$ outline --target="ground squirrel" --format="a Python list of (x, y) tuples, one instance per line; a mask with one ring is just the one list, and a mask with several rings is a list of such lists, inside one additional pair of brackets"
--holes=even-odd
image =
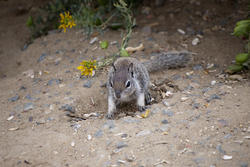
[(119, 103), (124, 102), (128, 102), (136, 100), (140, 112), (145, 110), (145, 104), (149, 104), (151, 100), (149, 90), (150, 81), (149, 72), (171, 68), (183, 67), (187, 65), (192, 58), (192, 54), (189, 52), (183, 51), (185, 52), (165, 52), (154, 55), (152, 60), (142, 63), (135, 58), (129, 57), (122, 57), (117, 59), (113, 64), (109, 71), (107, 84), (108, 94), (108, 112), (107, 116), (109, 119), (113, 117), (113, 115), (116, 111), (116, 107)]

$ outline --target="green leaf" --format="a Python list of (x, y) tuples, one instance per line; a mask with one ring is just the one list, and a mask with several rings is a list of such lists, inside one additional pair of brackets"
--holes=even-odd
[(27, 27), (32, 27), (33, 25), (33, 20), (32, 16), (29, 16), (26, 22)]
[(238, 54), (235, 59), (237, 60), (235, 61), (239, 64), (242, 64), (248, 60), (249, 56), (247, 53), (240, 53), (242, 54)]
[(107, 49), (109, 45), (108, 41), (103, 41), (100, 43), (100, 47), (103, 49)]
[(233, 73), (235, 73), (240, 71), (244, 68), (243, 67), (242, 65), (235, 64), (228, 67), (228, 72), (232, 74)]
[(250, 20), (243, 20), (241, 21), (240, 21), (236, 23), (236, 27), (234, 29), (233, 35), (237, 36), (241, 36), (248, 37), (250, 30)]
[(124, 49), (121, 49), (120, 54), (120, 56), (125, 57), (129, 57), (130, 56), (128, 52)]

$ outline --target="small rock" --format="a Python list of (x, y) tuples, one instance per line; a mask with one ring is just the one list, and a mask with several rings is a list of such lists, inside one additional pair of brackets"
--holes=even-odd
[(34, 100), (29, 94), (24, 97), (29, 100)]
[(98, 37), (95, 37), (91, 39), (89, 43), (92, 45), (93, 44), (97, 41), (98, 41)]
[(200, 42), (199, 38), (195, 38), (194, 40), (193, 38), (192, 45), (195, 46)]
[(92, 139), (92, 136), (91, 135), (87, 135), (87, 139), (90, 140)]
[(223, 137), (226, 139), (228, 139), (232, 137), (232, 134), (228, 134)]
[(169, 116), (170, 117), (171, 117), (175, 114), (171, 111), (169, 110), (162, 110), (162, 114), (165, 115)]
[(205, 87), (207, 88), (203, 88), (202, 91), (203, 94), (209, 91), (210, 90), (212, 89), (209, 87)]
[(11, 131), (15, 131), (19, 129), (19, 127), (12, 127), (14, 128), (10, 128), (7, 130)]
[(33, 103), (28, 103), (24, 104), (23, 112), (24, 111), (25, 112), (33, 109), (34, 107)]
[(136, 158), (133, 154), (131, 155), (126, 155), (126, 160), (129, 162), (133, 162)]
[(248, 163), (246, 162), (242, 162), (241, 164), (240, 162), (240, 167), (248, 167)]
[(216, 148), (221, 154), (225, 154), (227, 153), (223, 150), (221, 145), (220, 144), (216, 146)]
[(193, 70), (199, 71), (197, 70), (203, 70), (203, 69), (202, 65), (198, 65), (200, 64), (193, 66)]
[(113, 41), (109, 44), (114, 45), (118, 44), (118, 42), (117, 41)]
[(23, 75), (31, 78), (34, 78), (34, 70), (30, 69), (28, 70), (24, 72), (23, 71)]
[(103, 131), (102, 130), (98, 130), (94, 135), (95, 137), (99, 137), (98, 138), (103, 136)]
[(126, 139), (128, 136), (128, 134), (124, 134), (126, 133), (122, 134), (121, 137), (122, 139)]
[(162, 101), (165, 106), (168, 107), (170, 106), (168, 102), (165, 100)]
[(62, 58), (60, 57), (56, 59), (55, 59), (54, 63), (55, 61), (55, 65), (57, 65), (61, 62)]
[(81, 126), (81, 124), (77, 123), (74, 124), (70, 126), (73, 127), (73, 128), (76, 132)]
[(250, 137), (250, 136), (245, 136), (244, 139), (248, 139), (249, 141)]
[(75, 146), (75, 142), (73, 140), (71, 143), (72, 148), (73, 147)]
[(180, 29), (177, 29), (177, 30), (180, 34), (185, 35), (186, 34), (184, 30)]
[(16, 96), (9, 98), (8, 101), (13, 102), (17, 101), (20, 97), (17, 95)]
[(113, 120), (108, 120), (105, 124), (104, 122), (103, 128), (106, 129), (111, 129), (115, 127), (115, 125)]
[(31, 115), (28, 120), (30, 121), (28, 122), (32, 122), (33, 121), (33, 117)]
[(83, 87), (90, 88), (91, 88), (92, 84), (92, 81), (91, 80), (87, 80), (83, 85)]
[(229, 126), (228, 125), (228, 121), (224, 120), (225, 119), (221, 119), (217, 121), (219, 122), (219, 124), (223, 127)]
[(193, 106), (193, 109), (197, 109), (201, 106), (200, 105), (199, 103), (195, 103), (191, 106)]
[(13, 119), (14, 117), (14, 115), (12, 115), (6, 119), (8, 120), (6, 121), (9, 121)]
[(212, 100), (216, 99), (220, 100), (221, 98), (221, 97), (215, 94), (211, 95), (207, 100), (207, 102), (211, 102)]
[(181, 101), (183, 102), (189, 99), (187, 98), (189, 97), (181, 97)]
[(243, 80), (243, 77), (240, 75), (234, 74), (236, 75), (229, 75), (229, 77), (228, 78), (232, 80), (241, 81)]
[(128, 145), (126, 143), (122, 142), (118, 142), (116, 147), (118, 148), (116, 149), (120, 149), (124, 147), (128, 147)]
[(61, 106), (60, 110), (68, 111), (72, 113), (75, 113), (75, 108), (72, 106), (68, 104), (64, 104), (66, 105)]
[(222, 159), (225, 160), (231, 160), (232, 158), (232, 156), (228, 155), (223, 155)]
[(44, 60), (47, 56), (47, 54), (43, 53), (42, 54), (37, 61), (38, 63)]
[(143, 136), (151, 134), (151, 131), (150, 130), (144, 130), (142, 131), (141, 131), (135, 135), (138, 136), (136, 137)]
[(211, 80), (211, 84), (213, 87), (216, 83), (216, 81), (214, 79), (212, 82)]
[(165, 119), (160, 122), (163, 124), (168, 124), (169, 123), (168, 120)]

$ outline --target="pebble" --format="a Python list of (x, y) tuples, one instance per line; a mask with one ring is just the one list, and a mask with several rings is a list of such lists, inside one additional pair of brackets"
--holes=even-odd
[(229, 75), (229, 77), (228, 78), (232, 80), (241, 81), (243, 80), (243, 77), (240, 75), (234, 74), (236, 75)]
[(106, 129), (111, 129), (115, 127), (115, 125), (113, 120), (108, 120), (105, 124), (104, 122), (103, 128)]
[(12, 115), (6, 119), (8, 120), (6, 121), (9, 121), (13, 119), (14, 117), (14, 115)]
[(195, 103), (191, 106), (193, 106), (193, 109), (197, 109), (201, 106), (200, 105), (199, 103)]
[(199, 38), (194, 38), (192, 41), (192, 45), (195, 46), (200, 42)]
[(83, 85), (83, 87), (90, 88), (91, 88), (92, 84), (92, 81), (91, 80), (87, 80)]
[(248, 163), (246, 162), (242, 162), (241, 164), (240, 162), (240, 167), (248, 167)]
[(18, 96), (20, 95), (15, 95), (15, 96), (8, 99), (8, 101), (13, 102), (17, 101), (20, 97)]
[(75, 146), (75, 142), (73, 140), (71, 143), (72, 148), (73, 147)]
[(118, 142), (116, 146), (118, 150), (119, 149), (120, 149), (124, 147), (128, 147), (128, 145), (122, 141), (120, 142)]
[(66, 105), (61, 106), (60, 110), (68, 111), (72, 113), (75, 113), (75, 108), (72, 106), (68, 104), (64, 104)]
[(92, 139), (92, 136), (91, 135), (87, 135), (87, 139), (90, 140)]
[(99, 137), (98, 138), (103, 136), (103, 131), (102, 130), (98, 130), (94, 135), (95, 137)]
[(168, 120), (165, 119), (160, 122), (163, 124), (168, 124), (169, 123)]
[(223, 150), (221, 145), (220, 144), (216, 146), (216, 148), (220, 153), (225, 154), (227, 153)]
[(47, 54), (43, 53), (42, 54), (37, 61), (38, 63), (44, 60), (47, 56)]
[(187, 100), (189, 98), (187, 97), (181, 97), (181, 101), (183, 102)]
[(95, 37), (91, 39), (89, 43), (92, 45), (93, 44), (97, 41), (98, 41), (98, 37)]
[(227, 160), (231, 160), (232, 158), (232, 156), (228, 155), (223, 155), (222, 159)]
[(211, 85), (213, 86), (217, 83), (214, 79), (212, 82), (211, 80)]
[(29, 69), (29, 70), (23, 72), (23, 75), (28, 76), (26, 77), (34, 78), (34, 70), (33, 69)]
[(24, 111), (25, 112), (33, 109), (34, 107), (33, 103), (28, 103), (24, 104), (23, 112)]
[(33, 121), (33, 117), (31, 115), (28, 120), (30, 121), (28, 122), (32, 122)]
[(200, 64), (193, 66), (193, 70), (199, 71), (197, 70), (203, 70), (203, 69), (202, 65), (198, 65)]
[(209, 87), (205, 87), (207, 88), (203, 88), (202, 91), (203, 94), (209, 91), (210, 90), (212, 89)]
[(186, 34), (184, 30), (180, 29), (177, 29), (177, 30), (180, 34), (185, 35)]
[(24, 97), (29, 100), (34, 100), (29, 94)]
[(219, 122), (219, 124), (223, 127), (229, 126), (228, 125), (228, 121), (224, 120), (225, 119), (221, 119), (217, 121)]
[(74, 124), (70, 126), (73, 127), (73, 128), (76, 132), (81, 126), (81, 124), (77, 123)]
[(12, 127), (14, 128), (10, 128), (7, 130), (11, 131), (15, 131), (19, 129), (19, 127)]
[(207, 100), (207, 102), (211, 102), (212, 100), (216, 99), (220, 100), (222, 98), (218, 95), (214, 94), (210, 96)]
[(150, 130), (144, 130), (139, 132), (135, 135), (138, 136), (136, 137), (143, 136), (151, 134), (151, 131)]
[(122, 139), (126, 139), (128, 136), (128, 134), (124, 134), (126, 133), (122, 134), (121, 137)]
[(165, 115), (169, 116), (170, 117), (171, 117), (175, 114), (171, 111), (169, 110), (162, 110), (162, 114)]

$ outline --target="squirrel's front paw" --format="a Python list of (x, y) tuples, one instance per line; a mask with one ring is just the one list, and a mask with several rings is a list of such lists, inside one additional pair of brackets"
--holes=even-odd
[(146, 107), (144, 106), (138, 106), (138, 108), (140, 112), (144, 112), (146, 109)]
[(107, 119), (114, 119), (114, 113), (108, 113), (106, 116)]

